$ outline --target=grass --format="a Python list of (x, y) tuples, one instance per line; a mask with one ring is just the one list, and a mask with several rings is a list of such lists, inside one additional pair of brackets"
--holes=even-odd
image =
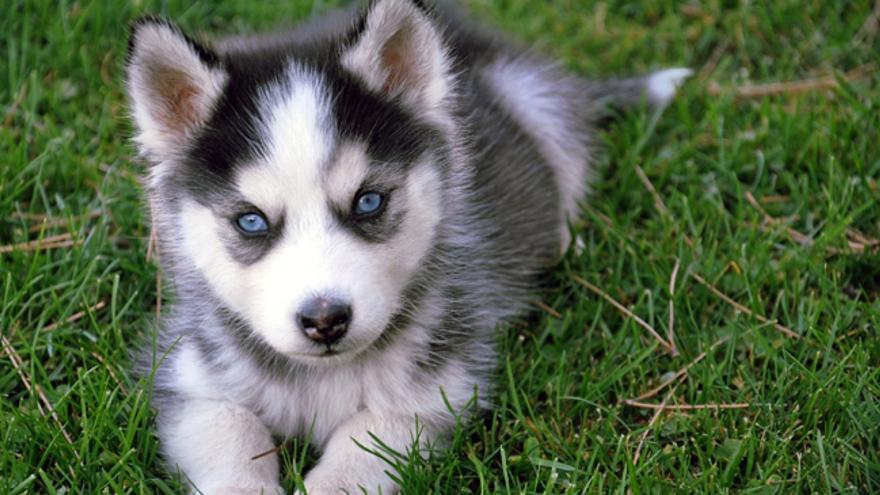
[[(691, 65), (699, 74), (659, 120), (642, 111), (625, 117), (604, 134), (607, 152), (578, 230), (585, 248), (561, 261), (543, 311), (502, 331), (497, 409), (456, 432), (451, 453), (399, 465), (405, 493), (844, 492), (880, 492), (880, 255), (873, 239), (880, 237), (880, 94), (878, 12), (868, 1), (689, 2), (685, 1), (471, 1), (475, 10), (587, 74), (625, 74), (666, 66)], [(182, 487), (161, 468), (146, 385), (133, 380), (128, 371), (130, 345), (151, 326), (157, 309), (156, 267), (146, 259), (148, 228), (142, 206), (120, 81), (127, 25), (139, 12), (163, 13), (198, 32), (251, 32), (293, 21), (324, 5), (318, 2), (179, 1), (96, 2), (9, 0), (0, 9), (0, 245), (9, 246), (48, 239), (45, 250), (27, 244), (0, 254), (0, 493), (175, 493)], [(673, 309), (676, 356), (577, 277), (621, 303), (667, 339)], [(311, 462), (299, 442), (284, 452), (288, 489), (298, 482), (297, 467)], [(641, 401), (663, 407), (659, 412), (624, 402), (656, 387), (706, 353), (670, 386)], [(789, 85), (757, 97), (750, 85), (815, 79), (806, 92)], [(744, 408), (680, 410), (681, 406), (746, 404)], [(790, 338), (760, 316), (777, 321), (800, 338)], [(738, 310), (706, 285), (740, 303)], [(680, 267), (673, 291), (669, 283), (677, 263)]]

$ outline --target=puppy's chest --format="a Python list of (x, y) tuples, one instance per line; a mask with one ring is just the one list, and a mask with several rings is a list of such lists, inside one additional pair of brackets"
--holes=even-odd
[(291, 380), (267, 382), (249, 398), (251, 408), (275, 434), (286, 436), (309, 436), (314, 444), (322, 445), (336, 427), (364, 407), (363, 402), (364, 386), (361, 376), (349, 369), (334, 369), (330, 370), (315, 370), (303, 373)]
[(364, 406), (365, 376), (354, 367), (344, 366), (322, 369), (304, 370), (284, 378), (273, 376), (241, 359), (229, 359), (224, 366), (209, 365), (194, 348), (184, 347), (175, 362), (177, 387), (184, 395), (228, 401), (242, 406), (256, 414), (274, 434), (281, 436), (304, 436), (309, 435), (313, 444), (321, 446), (336, 427)]

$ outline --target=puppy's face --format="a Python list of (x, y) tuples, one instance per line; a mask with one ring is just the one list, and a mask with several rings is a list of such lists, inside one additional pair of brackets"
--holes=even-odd
[(407, 0), (376, 1), (352, 33), (347, 33), (317, 57), (312, 46), (304, 51), (218, 54), (198, 44), (165, 21), (149, 19), (137, 23), (133, 34), (127, 77), (140, 150), (152, 164), (150, 182), (164, 245), (172, 259), (174, 276), (202, 280), (222, 306), (247, 324), (249, 335), (291, 359), (308, 364), (332, 362), (357, 355), (376, 341), (400, 312), (419, 267), (429, 251), (444, 208), (443, 185), (448, 158), (443, 134), (444, 102), (449, 86), (443, 47), (426, 13)]

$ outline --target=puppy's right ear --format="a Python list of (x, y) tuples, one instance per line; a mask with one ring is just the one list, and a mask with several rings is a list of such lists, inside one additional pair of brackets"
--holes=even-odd
[(188, 141), (207, 121), (211, 115), (228, 77), (227, 73), (219, 59), (210, 49), (196, 42), (170, 21), (154, 17), (143, 17), (132, 25), (126, 68), (126, 86), (131, 104), (131, 111), (137, 130), (135, 139), (140, 146), (140, 151), (156, 164), (180, 154)]

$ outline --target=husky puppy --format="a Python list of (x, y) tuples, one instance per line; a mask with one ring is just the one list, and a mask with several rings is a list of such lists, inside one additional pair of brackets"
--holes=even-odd
[(166, 460), (185, 475), (193, 490), (205, 493), (282, 493), (278, 461), (273, 438), (308, 435), (323, 455), (304, 480), (309, 494), (396, 492), (385, 462), (363, 449), (375, 447), (375, 438), (400, 451), (441, 441), (454, 425), (454, 413), (473, 401), (486, 408), (496, 361), (493, 332), (499, 323), (523, 311), (535, 292), (538, 278), (570, 243), (567, 221), (576, 217), (593, 161), (592, 127), (604, 106), (664, 105), (688, 72), (678, 68), (631, 79), (592, 83), (463, 20), (452, 11), (417, 0), (375, 0), (362, 10), (331, 14), (289, 33), (223, 40), (211, 46), (194, 40), (169, 21), (144, 17), (133, 26), (125, 76), (139, 151), (149, 164), (146, 181), (164, 269), (176, 299), (163, 316), (154, 345), (146, 346), (146, 371), (153, 373), (158, 429)]

